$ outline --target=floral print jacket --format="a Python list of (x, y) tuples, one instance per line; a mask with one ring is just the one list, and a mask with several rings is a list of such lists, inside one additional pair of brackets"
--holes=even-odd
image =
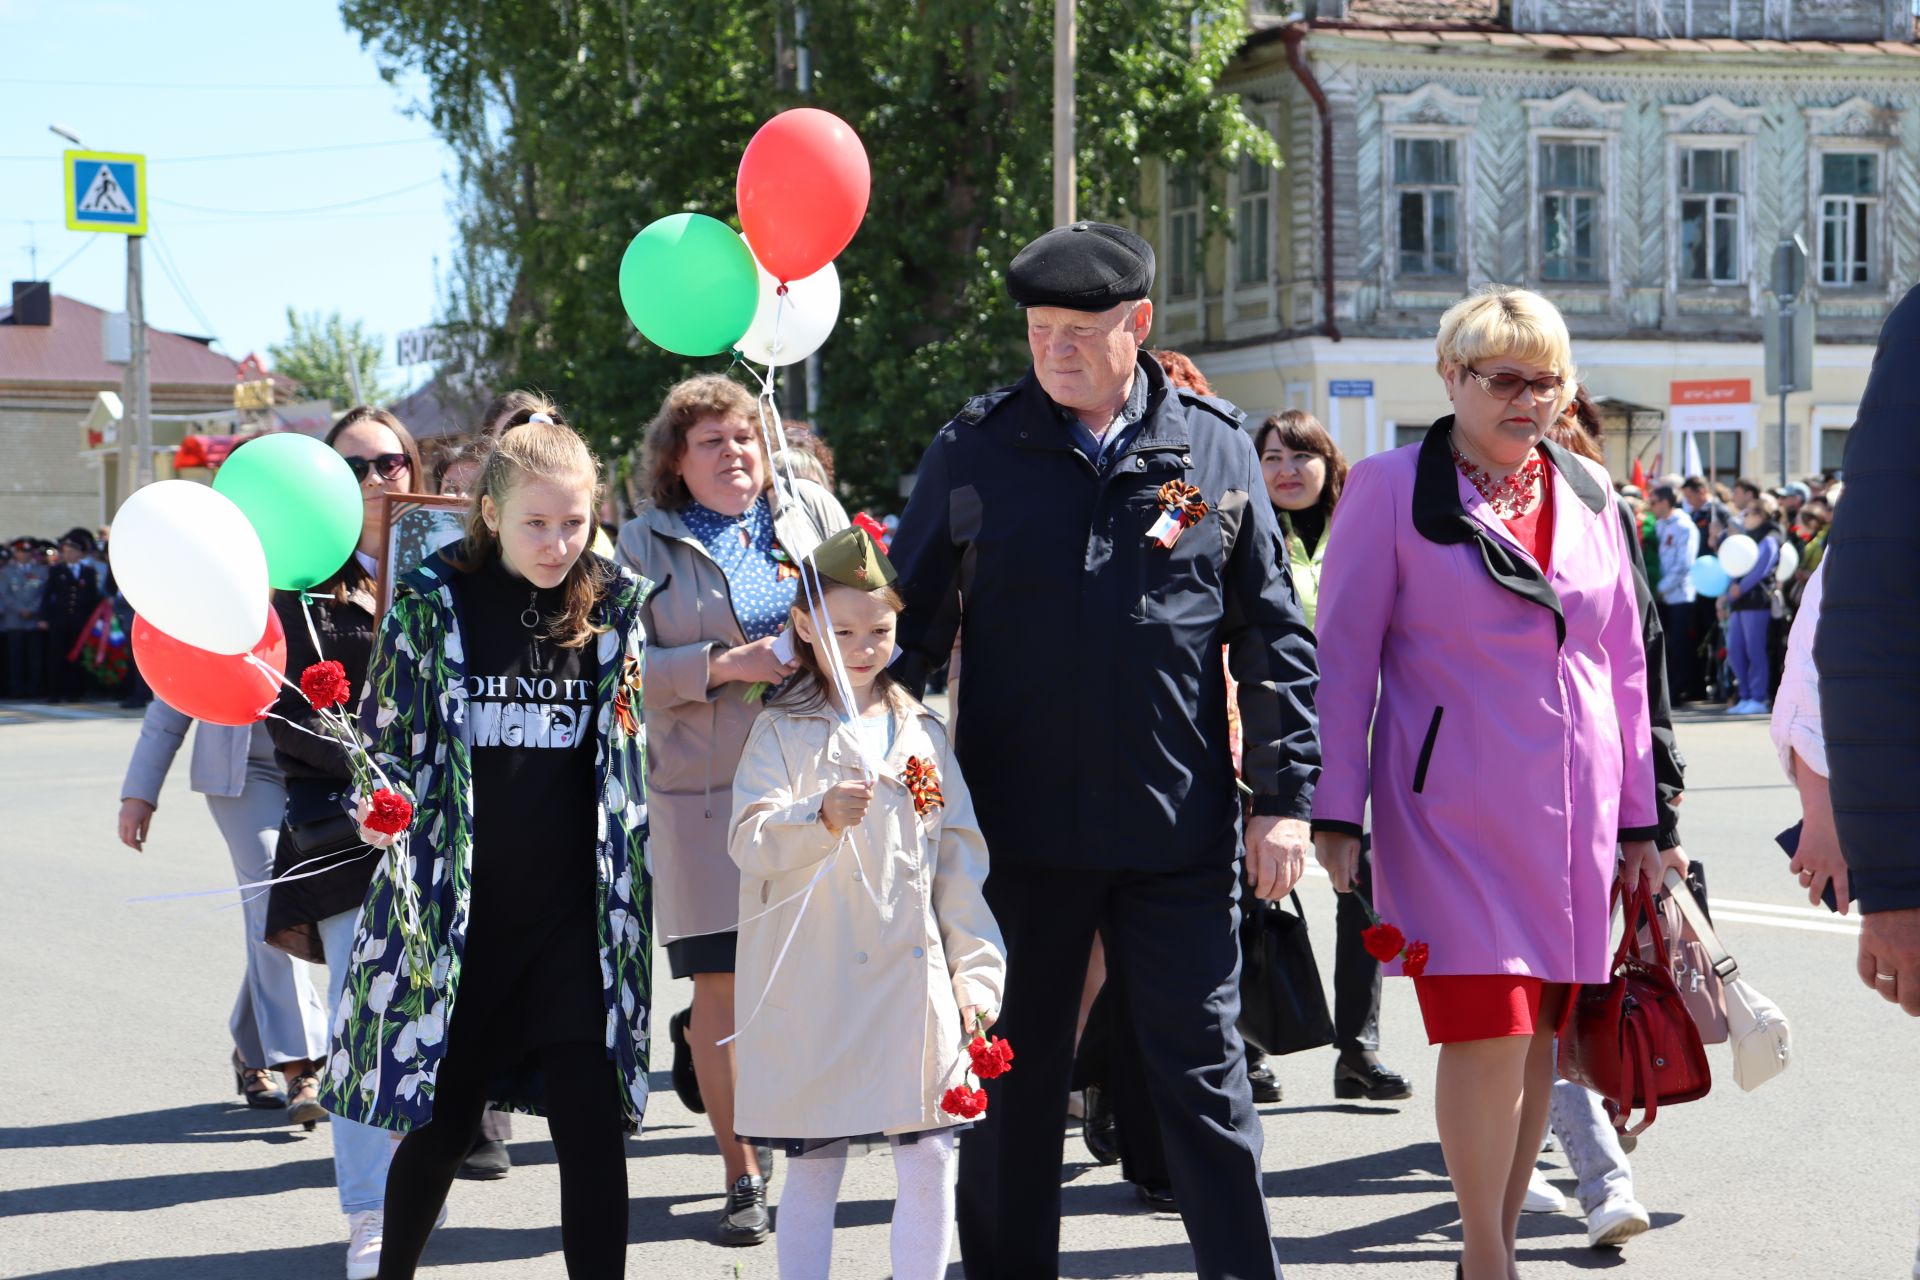
[[(409, 836), (387, 852), (362, 908), (349, 972), (332, 1030), (331, 1052), (322, 1076), (321, 1101), (331, 1112), (349, 1119), (402, 1132), (431, 1121), (435, 1081), (457, 1005), (470, 902), (473, 796), (464, 650), (450, 582), (457, 570), (436, 556), (402, 579), (377, 636), (361, 718), (374, 763), (415, 805)], [(595, 622), (610, 628), (597, 638), (596, 783), (598, 797), (598, 924), (608, 1055), (617, 1064), (628, 1127), (638, 1129), (647, 1098), (652, 888), (646, 865), (645, 741), (640, 719), (644, 633), (638, 610), (646, 585), (629, 571), (601, 562), (613, 585), (596, 608)], [(415, 917), (424, 946), (408, 947), (403, 923)], [(537, 1111), (527, 1098), (496, 1099), (507, 1109)]]

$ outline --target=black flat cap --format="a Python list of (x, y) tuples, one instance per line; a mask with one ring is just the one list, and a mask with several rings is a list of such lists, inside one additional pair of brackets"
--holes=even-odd
[(1122, 227), (1096, 222), (1078, 222), (1046, 232), (1020, 251), (1007, 271), (1007, 291), (1019, 308), (1050, 306), (1097, 313), (1149, 295), (1155, 275), (1155, 254), (1144, 238)]

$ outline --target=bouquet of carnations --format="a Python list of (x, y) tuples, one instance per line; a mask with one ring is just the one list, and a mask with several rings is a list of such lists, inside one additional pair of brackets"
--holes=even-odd
[[(992, 1079), (1005, 1075), (1010, 1069), (1014, 1053), (1009, 1043), (1001, 1037), (986, 1038), (984, 1019), (976, 1017), (975, 1033), (967, 1045), (970, 1067), (967, 1078)], [(941, 1102), (941, 1111), (971, 1121), (986, 1112), (988, 1100), (983, 1088), (971, 1087), (964, 1078), (962, 1083), (946, 1091)]]

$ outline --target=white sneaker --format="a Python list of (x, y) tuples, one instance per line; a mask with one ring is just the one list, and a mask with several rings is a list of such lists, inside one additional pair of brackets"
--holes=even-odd
[(1567, 1208), (1564, 1196), (1547, 1179), (1543, 1171), (1536, 1166), (1532, 1172), (1523, 1205), (1523, 1211), (1530, 1213), (1543, 1213), (1562, 1212)]
[(1630, 1197), (1611, 1198), (1588, 1215), (1589, 1246), (1593, 1248), (1616, 1248), (1649, 1229), (1651, 1224), (1648, 1212), (1640, 1203)]
[(379, 1209), (352, 1213), (349, 1217), (351, 1235), (347, 1254), (345, 1274), (348, 1280), (376, 1280), (378, 1274), (384, 1230), (384, 1214)]
[[(382, 1210), (356, 1212), (349, 1215), (351, 1233), (346, 1265), (346, 1280), (377, 1280), (384, 1233), (384, 1215)], [(436, 1229), (445, 1225), (448, 1218), (448, 1206), (444, 1203), (433, 1224)]]

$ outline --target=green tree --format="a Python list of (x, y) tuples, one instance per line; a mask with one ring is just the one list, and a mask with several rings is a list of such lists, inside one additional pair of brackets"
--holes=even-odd
[[(1018, 247), (1051, 224), (1052, 3), (1041, 0), (815, 0), (805, 5), (813, 94), (803, 98), (795, 85), (795, 6), (788, 0), (701, 4), (638, 0), (343, 0), (342, 14), (392, 78), (405, 69), (425, 76), (430, 100), (417, 106), (459, 157), (461, 251), (447, 282), (447, 323), (468, 328), (493, 378), (547, 388), (602, 447), (630, 448), (670, 383), (723, 360), (688, 361), (651, 347), (631, 329), (616, 296), (617, 263), (630, 237), (654, 218), (687, 209), (733, 221), (738, 158), (757, 126), (777, 111), (807, 102), (836, 112), (860, 133), (873, 164), (873, 196), (864, 226), (839, 260), (843, 291), (841, 322), (822, 352), (822, 429), (858, 502), (897, 507), (897, 476), (913, 468), (928, 438), (970, 395), (1014, 379), (1027, 362), (1020, 323), (1004, 297), (1003, 271)], [(1083, 215), (1119, 220), (1133, 215), (1147, 156), (1218, 168), (1247, 152), (1278, 164), (1276, 145), (1215, 82), (1245, 35), (1243, 6), (1231, 1), (1081, 0), (1077, 89), (1079, 202)]]
[[(397, 393), (382, 380), (384, 338), (366, 332), (363, 321), (345, 321), (338, 311), (324, 316), (317, 312), (303, 315), (288, 307), (288, 339), (268, 347), (273, 370), (299, 382), (308, 396), (346, 407), (359, 403), (382, 405)], [(358, 396), (348, 366), (358, 375)]]

